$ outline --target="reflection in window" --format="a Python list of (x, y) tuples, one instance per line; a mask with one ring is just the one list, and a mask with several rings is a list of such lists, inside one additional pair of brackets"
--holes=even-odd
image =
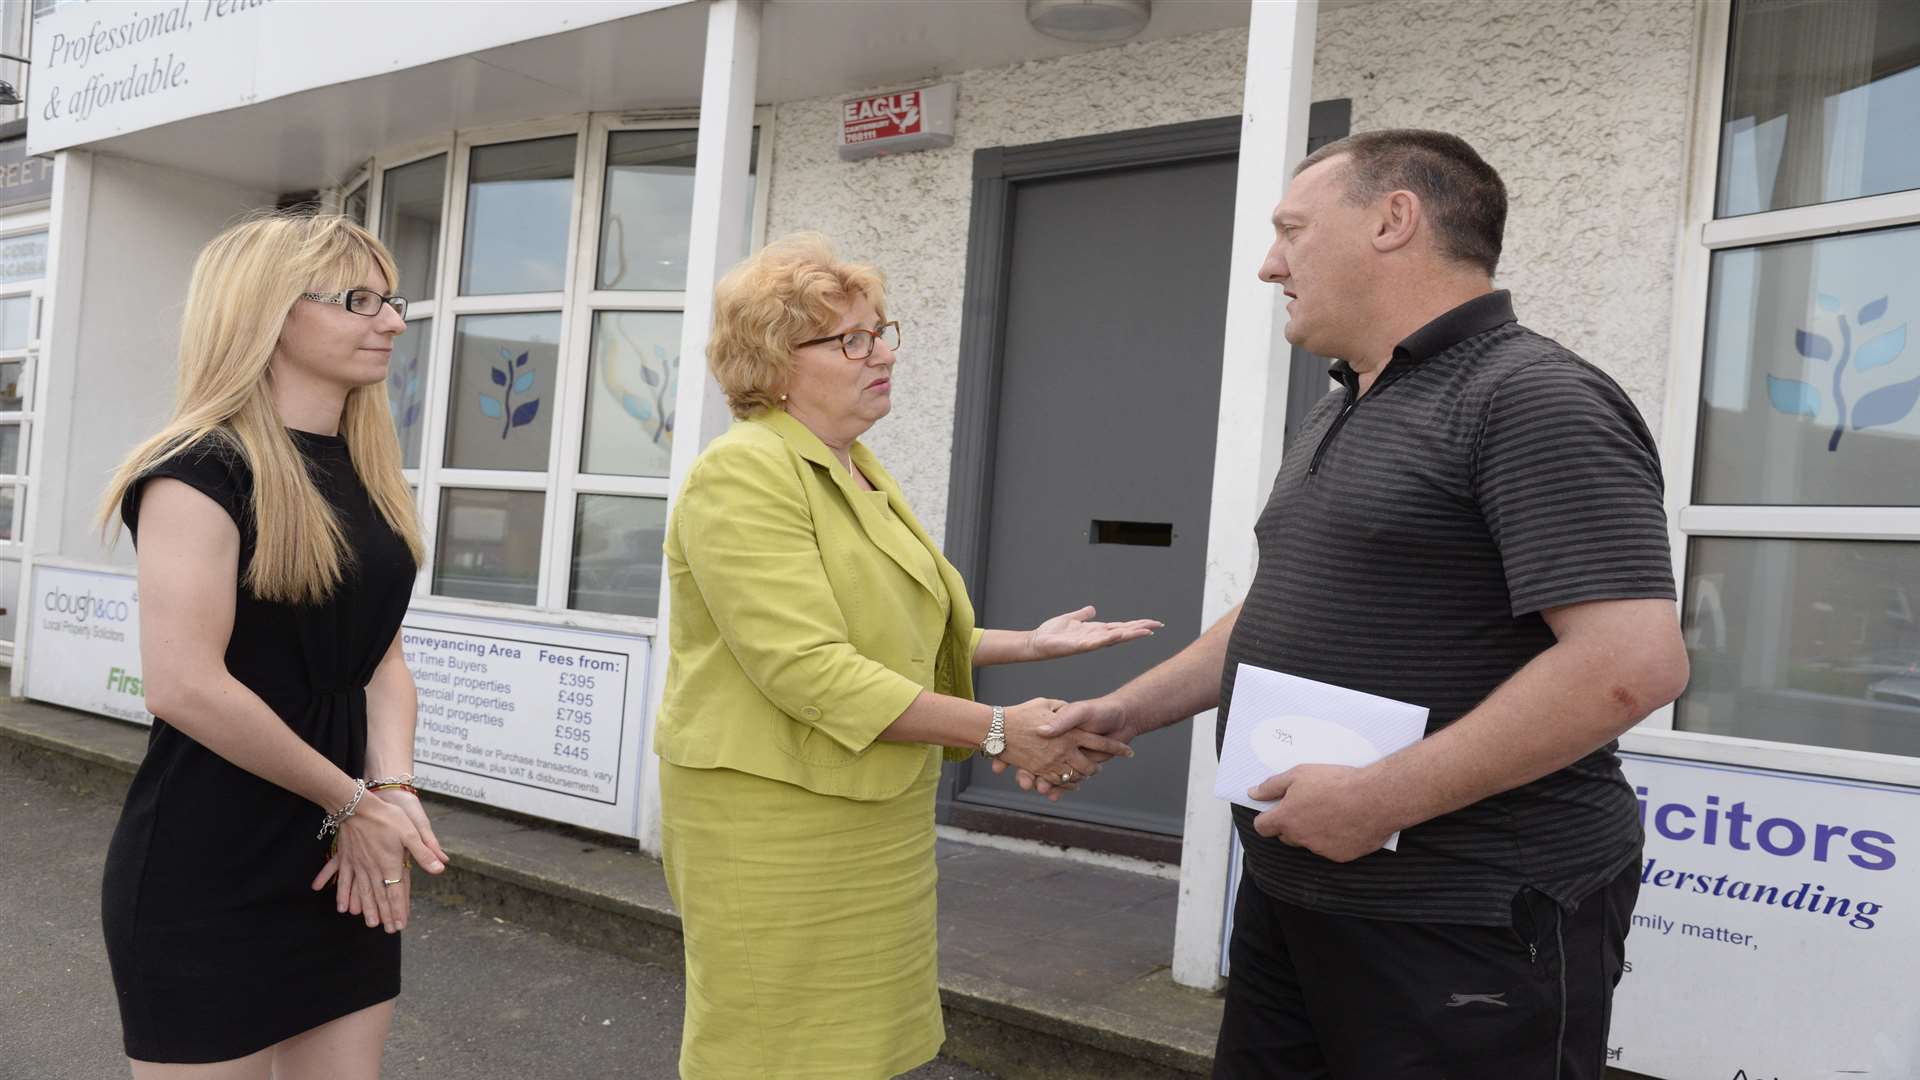
[(581, 471), (588, 473), (666, 477), (672, 446), (682, 315), (677, 312), (600, 311), (595, 318)]
[(697, 131), (615, 131), (609, 138), (598, 284), (600, 289), (681, 291), (685, 289)]
[(0, 362), (0, 412), (17, 412), (23, 408), (20, 383), (24, 370), (24, 361)]
[(409, 469), (419, 468), (425, 419), (425, 387), (433, 319), (410, 321), (404, 333), (394, 340), (387, 381), (388, 401), (402, 453), (402, 468)]
[(1899, 542), (1697, 538), (1691, 544), (1683, 620), (1692, 667), (1691, 684), (1677, 705), (1676, 726), (1681, 730), (1913, 756), (1920, 751), (1920, 545)]
[(578, 498), (568, 603), (570, 609), (649, 617), (656, 616), (667, 504), (664, 499), (588, 494)]
[(20, 295), (0, 299), (0, 349), (24, 349), (29, 343), (31, 335), (32, 296)]
[(456, 323), (445, 464), (448, 468), (541, 471), (547, 469), (556, 402), (551, 399), (558, 365), (559, 312), (461, 316)]
[(0, 239), (0, 284), (11, 284), (41, 279), (45, 276), (48, 246), (48, 233), (44, 230)]
[(1920, 104), (1920, 6), (1909, 0), (1848, 0), (1842, 4), (1747, 0), (1736, 6), (1731, 36), (1717, 212), (1723, 217), (1920, 188), (1920, 141), (1913, 137)]
[(1718, 252), (1712, 264), (1695, 502), (1710, 505), (1920, 505), (1920, 470), (1913, 467), (1920, 445), (1920, 341), (1910, 341), (1920, 319), (1920, 226)]
[(414, 302), (433, 300), (437, 281), (443, 192), (447, 156), (442, 154), (385, 171), (382, 189), (380, 235), (394, 256), (399, 272), (398, 293)]
[(471, 150), (466, 224), (462, 254), (461, 292), (464, 296), (559, 291), (564, 288), (576, 137), (567, 136), (478, 147)]
[(17, 488), (13, 486), (0, 487), (0, 541), (10, 542), (17, 539), (19, 524), (16, 520)]
[(16, 475), (24, 471), (21, 456), (21, 427), (19, 422), (0, 424), (0, 475)]
[(537, 491), (510, 491), (449, 488), (442, 491), (432, 590), (435, 595), (530, 605), (536, 603), (544, 516), (544, 493)]
[[(691, 130), (644, 130), (612, 132), (609, 137), (597, 287), (606, 290), (685, 291), (686, 259), (689, 246), (697, 131)], [(759, 131), (754, 129), (748, 159), (748, 225), (741, 236), (751, 236), (751, 182), (756, 166)]]

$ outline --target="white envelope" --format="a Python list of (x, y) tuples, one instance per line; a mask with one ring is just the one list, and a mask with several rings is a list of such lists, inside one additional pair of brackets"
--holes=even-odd
[[(1424, 735), (1429, 709), (1243, 663), (1238, 666), (1214, 790), (1214, 796), (1261, 811), (1275, 804), (1251, 799), (1246, 791), (1273, 776), (1301, 764), (1367, 765), (1418, 741)], [(1399, 835), (1396, 831), (1382, 847), (1395, 851)]]

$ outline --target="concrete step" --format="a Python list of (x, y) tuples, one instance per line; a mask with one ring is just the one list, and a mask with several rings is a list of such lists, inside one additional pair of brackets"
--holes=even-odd
[[(1168, 974), (1178, 882), (1159, 877), (941, 839), (938, 843), (941, 986), (948, 1036), (943, 1055), (1012, 1080), (1155, 1080), (1208, 1075), (1221, 998), (1175, 985)], [(630, 957), (677, 965), (681, 956), (680, 926), (658, 864), (627, 841), (429, 796), (429, 815), (451, 861), (448, 872), (436, 878), (416, 872), (416, 890), (583, 944)], [(25, 701), (0, 701), (0, 755), (62, 785), (119, 798), (145, 752), (146, 730), (122, 722)]]

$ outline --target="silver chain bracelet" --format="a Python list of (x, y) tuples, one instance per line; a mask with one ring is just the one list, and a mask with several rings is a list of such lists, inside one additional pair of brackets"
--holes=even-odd
[(368, 784), (367, 780), (355, 780), (356, 793), (345, 807), (339, 811), (326, 815), (317, 839), (324, 839), (338, 832), (342, 824), (353, 815), (366, 792)]

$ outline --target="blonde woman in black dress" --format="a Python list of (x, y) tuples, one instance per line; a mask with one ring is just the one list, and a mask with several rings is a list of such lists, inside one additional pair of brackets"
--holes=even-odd
[(416, 696), (397, 635), (423, 546), (383, 388), (392, 340), (405, 329), (392, 258), (373, 235), (342, 217), (274, 215), (235, 225), (211, 243), (197, 261), (183, 315), (176, 411), (164, 429), (134, 450), (112, 480), (101, 510), (104, 523), (117, 512), (136, 539), (145, 701), (157, 719), (107, 856), (101, 916), (135, 1080), (358, 1080), (376, 1077), (399, 986), (401, 931), (410, 917), (408, 858), (437, 873), (446, 861), (411, 786)]

